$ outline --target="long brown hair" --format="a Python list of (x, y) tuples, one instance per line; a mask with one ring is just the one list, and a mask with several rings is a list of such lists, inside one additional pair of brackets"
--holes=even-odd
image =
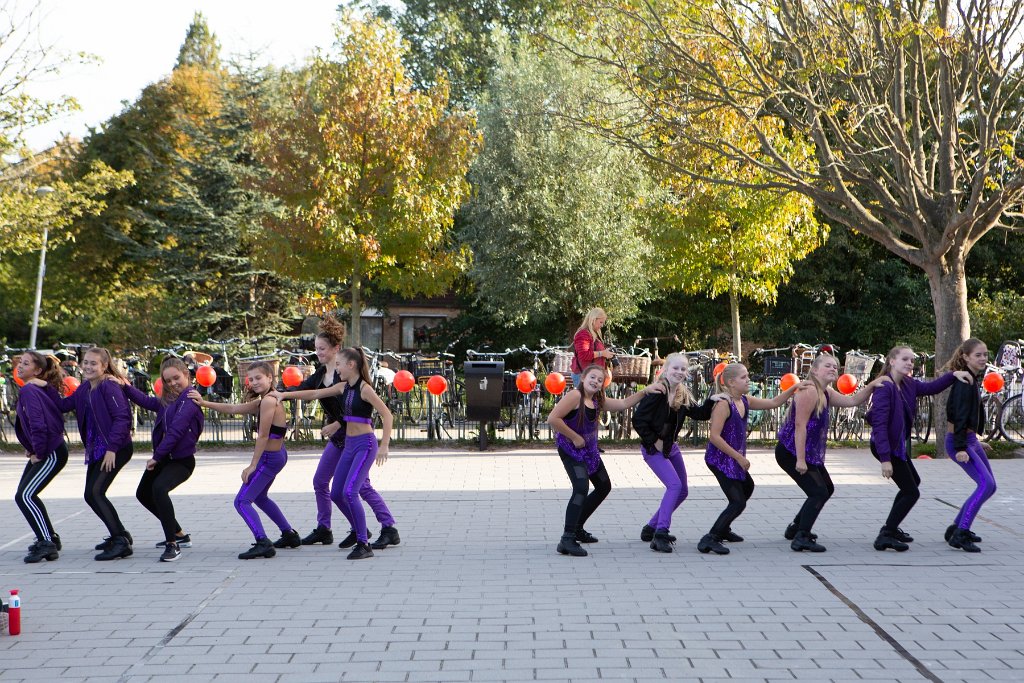
[(160, 366), (161, 392), (159, 398), (165, 404), (172, 403), (177, 400), (180, 394), (173, 389), (170, 385), (163, 377), (164, 370), (170, 368), (174, 368), (180, 371), (184, 377), (189, 378), (190, 374), (188, 368), (182, 359), (172, 356), (164, 359)]
[(967, 367), (966, 356), (970, 354), (979, 346), (985, 344), (982, 340), (975, 338), (968, 338), (958, 347), (943, 369), (949, 371), (962, 371), (973, 372)]
[(114, 361), (113, 357), (108, 349), (96, 346), (97, 347), (91, 347), (85, 351), (85, 355), (94, 355), (98, 356), (105, 367), (104, 374), (108, 375), (124, 382), (129, 381), (126, 375)]
[(65, 393), (65, 388), (63, 384), (63, 372), (57, 359), (52, 356), (46, 356), (34, 350), (30, 350), (24, 352), (32, 361), (39, 372), (38, 378), (57, 390), (62, 397)]
[(361, 348), (347, 347), (340, 351), (341, 356), (346, 360), (356, 362), (361, 379), (372, 388), (373, 384), (370, 375), (369, 366), (365, 354)]

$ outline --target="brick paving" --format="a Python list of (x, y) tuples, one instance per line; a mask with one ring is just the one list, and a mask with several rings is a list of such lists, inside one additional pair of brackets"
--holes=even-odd
[[(697, 453), (686, 452), (691, 495), (675, 515), (676, 553), (656, 554), (638, 540), (639, 530), (659, 502), (662, 488), (635, 452), (610, 452), (605, 456), (615, 489), (587, 527), (601, 539), (587, 558), (567, 558), (554, 553), (569, 488), (561, 463), (551, 451), (478, 452), (400, 451), (371, 476), (398, 520), (403, 543), (361, 563), (345, 561), (346, 551), (319, 546), (280, 551), (274, 560), (237, 561), (252, 539), (230, 504), (249, 456), (242, 452), (201, 455), (195, 476), (175, 493), (177, 512), (196, 544), (176, 563), (158, 563), (159, 524), (132, 497), (147, 456), (138, 452), (110, 492), (136, 542), (134, 557), (108, 564), (91, 560), (104, 529), (81, 499), (84, 471), (79, 453), (43, 495), (65, 545), (59, 562), (23, 565), (29, 530), (11, 499), (24, 461), (13, 455), (0, 455), (0, 590), (22, 589), (24, 632), (18, 638), (0, 634), (0, 681), (275, 681), (654, 681), (658, 680), (823, 681), (960, 681), (1021, 680), (1024, 672), (1024, 460), (993, 461), (1000, 488), (973, 528), (984, 538), (982, 554), (970, 555), (947, 547), (940, 536), (973, 486), (951, 461), (917, 462), (923, 480), (922, 499), (904, 525), (917, 539), (909, 553), (875, 552), (870, 544), (895, 492), (866, 451), (833, 451), (828, 457), (837, 490), (815, 527), (828, 553), (792, 553), (780, 533), (803, 499), (766, 450), (751, 451), (757, 490), (734, 530), (748, 538), (725, 557), (699, 555), (695, 544), (724, 506), (724, 497)], [(271, 492), (301, 534), (316, 526), (310, 482), (319, 452), (297, 450)], [(336, 538), (346, 531), (344, 519), (335, 511)]]

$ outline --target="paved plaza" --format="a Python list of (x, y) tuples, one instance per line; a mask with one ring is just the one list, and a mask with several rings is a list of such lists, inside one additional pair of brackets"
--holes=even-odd
[[(941, 535), (973, 485), (949, 460), (918, 462), (924, 495), (903, 527), (917, 538), (909, 553), (877, 552), (870, 547), (896, 489), (878, 475), (878, 464), (864, 451), (833, 451), (828, 457), (837, 490), (815, 528), (828, 553), (793, 553), (781, 533), (803, 498), (766, 449), (751, 452), (757, 491), (734, 529), (747, 538), (727, 556), (699, 555), (694, 546), (724, 505), (724, 496), (695, 451), (685, 455), (691, 494), (674, 517), (675, 554), (657, 554), (637, 537), (661, 497), (660, 485), (635, 452), (610, 452), (605, 456), (615, 489), (587, 526), (600, 539), (586, 559), (555, 554), (570, 485), (553, 451), (471, 452), (400, 450), (371, 476), (396, 516), (403, 543), (355, 563), (335, 546), (282, 550), (271, 560), (239, 561), (235, 556), (253, 542), (231, 503), (250, 455), (242, 451), (201, 454), (195, 476), (175, 493), (178, 517), (195, 542), (176, 563), (158, 563), (159, 524), (133, 498), (147, 455), (138, 452), (110, 492), (136, 542), (134, 557), (105, 564), (91, 560), (104, 529), (81, 498), (84, 475), (80, 452), (43, 495), (65, 545), (59, 562), (27, 566), (21, 561), (31, 536), (12, 499), (23, 461), (17, 454), (0, 455), (0, 591), (19, 588), (23, 597), (23, 634), (0, 636), (0, 681), (90, 681), (543, 681), (654, 680), (829, 681), (961, 681), (1022, 680), (1024, 671), (1024, 460), (993, 461), (999, 489), (973, 528), (984, 538), (982, 554), (970, 555), (947, 547)], [(271, 493), (303, 535), (316, 525), (310, 481), (320, 453), (298, 447)], [(335, 511), (335, 535), (339, 540), (348, 527)]]

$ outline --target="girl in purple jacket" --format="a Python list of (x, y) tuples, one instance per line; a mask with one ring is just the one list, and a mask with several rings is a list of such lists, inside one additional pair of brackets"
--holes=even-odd
[(133, 539), (122, 523), (106, 493), (117, 475), (130, 460), (133, 454), (130, 426), (131, 422), (130, 407), (120, 386), (129, 380), (113, 365), (111, 355), (106, 348), (94, 347), (86, 351), (80, 366), (85, 380), (74, 393), (60, 401), (61, 412), (75, 411), (80, 433), (84, 444), (87, 468), (84, 500), (106, 526), (109, 536), (95, 548), (102, 551), (94, 559), (104, 561), (131, 556)]
[[(36, 536), (36, 541), (29, 548), (29, 554), (23, 559), (27, 563), (37, 563), (44, 559), (51, 561), (57, 560), (61, 542), (38, 495), (67, 464), (68, 452), (64, 439), (62, 415), (57, 405), (63, 390), (61, 369), (55, 358), (29, 350), (21, 355), (17, 368), (18, 375), (26, 382), (18, 394), (15, 428), (18, 439), (26, 450), (27, 463), (17, 489), (15, 500)], [(33, 378), (44, 382), (43, 388), (30, 382)]]
[(179, 560), (181, 547), (191, 547), (191, 540), (177, 521), (169, 492), (188, 480), (194, 471), (196, 446), (204, 425), (203, 411), (187, 396), (190, 385), (190, 374), (182, 359), (172, 357), (164, 360), (161, 366), (162, 392), (159, 397), (148, 396), (130, 384), (125, 384), (123, 388), (128, 398), (137, 405), (156, 414), (152, 433), (153, 457), (148, 461), (136, 493), (138, 501), (160, 521), (165, 540), (156, 545), (164, 550), (159, 561), (168, 562)]
[(924, 382), (910, 376), (913, 370), (916, 354), (909, 346), (896, 346), (889, 351), (879, 377), (887, 377), (892, 380), (876, 387), (872, 399), (872, 407), (866, 418), (871, 427), (870, 450), (880, 463), (882, 476), (895, 482), (899, 490), (895, 497), (887, 519), (874, 542), (874, 548), (880, 552), (890, 548), (900, 552), (907, 550), (914, 538), (898, 527), (920, 497), (919, 488), (921, 480), (912, 462), (910, 444), (911, 431), (917, 412), (917, 396), (934, 395), (948, 388), (958, 379), (963, 382), (972, 383), (970, 372), (960, 371), (947, 373), (930, 382)]

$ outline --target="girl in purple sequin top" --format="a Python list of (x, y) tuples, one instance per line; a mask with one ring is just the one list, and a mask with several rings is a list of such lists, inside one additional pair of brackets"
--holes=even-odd
[(797, 483), (808, 497), (784, 533), (794, 551), (808, 550), (821, 553), (826, 549), (816, 542), (816, 536), (810, 531), (822, 508), (834, 492), (834, 486), (824, 464), (826, 442), (830, 417), (829, 406), (852, 407), (864, 403), (877, 385), (890, 379), (880, 377), (852, 395), (843, 395), (830, 386), (838, 378), (839, 364), (836, 358), (828, 354), (821, 354), (813, 362), (807, 378), (815, 385), (815, 391), (800, 392), (795, 398), (779, 431), (776, 460), (780, 467)]
[(750, 463), (746, 456), (746, 440), (749, 409), (768, 410), (782, 406), (801, 385), (795, 385), (771, 399), (747, 395), (750, 383), (748, 371), (742, 364), (733, 363), (726, 366), (716, 379), (720, 390), (727, 393), (729, 400), (717, 403), (712, 413), (709, 439), (705, 455), (705, 462), (718, 481), (728, 500), (728, 504), (707, 534), (698, 542), (698, 550), (703, 553), (729, 554), (729, 549), (723, 545), (722, 541), (741, 542), (744, 538), (732, 532), (731, 525), (743, 511), (754, 490), (754, 481), (749, 473)]
[[(558, 402), (548, 417), (548, 422), (556, 432), (555, 439), (559, 454), (574, 489), (566, 510), (564, 532), (556, 550), (561, 554), (586, 557), (587, 551), (580, 546), (579, 542), (592, 543), (599, 540), (583, 529), (584, 524), (610, 492), (611, 482), (600, 456), (597, 443), (597, 421), (601, 410), (617, 412), (628, 409), (640, 401), (646, 392), (662, 392), (662, 387), (653, 385), (624, 399), (607, 398), (603, 393), (604, 367), (590, 364), (581, 374), (579, 387), (568, 391)], [(594, 490), (588, 494), (590, 482), (594, 484)]]

